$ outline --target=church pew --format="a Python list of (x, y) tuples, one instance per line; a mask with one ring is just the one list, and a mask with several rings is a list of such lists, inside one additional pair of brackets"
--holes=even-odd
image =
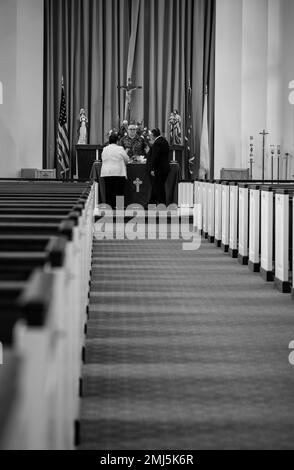
[[(80, 287), (76, 270), (79, 270), (79, 264), (71, 262), (70, 271), (69, 275), (72, 286), (69, 290), (68, 296), (69, 308), (69, 312), (71, 319), (70, 324), (64, 329), (70, 332), (69, 336), (72, 338), (72, 344), (70, 348), (71, 351), (67, 360), (68, 369), (73, 369), (73, 377), (70, 389), (76, 392), (72, 398), (74, 411), (77, 413), (77, 403), (76, 405), (78, 389), (80, 354), (82, 346), (83, 332), (82, 328), (85, 321), (79, 321), (80, 314), (79, 305), (79, 297)], [(30, 260), (30, 253), (25, 253), (25, 255), (18, 259), (19, 253), (7, 254), (0, 256), (0, 266), (3, 257), (4, 263), (7, 259), (9, 262), (8, 266), (3, 269), (4, 274), (7, 278), (13, 276), (14, 267), (18, 277), (22, 268), (21, 263), (24, 262), (24, 268), (26, 272), (30, 261), (33, 266), (46, 261), (46, 256), (39, 253), (39, 254), (34, 253), (34, 258)], [(71, 403), (69, 391), (68, 403)], [(73, 259), (72, 254), (68, 259)], [(11, 261), (13, 261), (14, 265), (11, 265)], [(72, 416), (70, 412), (68, 416)]]
[[(0, 233), (5, 233), (7, 234), (16, 231), (19, 233), (56, 233), (57, 227), (51, 222), (58, 222), (64, 218), (61, 216), (55, 216), (49, 217), (42, 215), (33, 215), (29, 216), (22, 214), (23, 210), (20, 208), (19, 213), (15, 217), (10, 215), (4, 216), (0, 216)], [(91, 231), (91, 219), (89, 222), (89, 210), (87, 213), (85, 210), (85, 214), (87, 214), (88, 222), (84, 223), (85, 229), (88, 233), (87, 239), (90, 239), (89, 231)], [(76, 220), (78, 216), (77, 211), (69, 213), (68, 217), (73, 220)], [(83, 258), (85, 264), (85, 260), (88, 260), (89, 256), (89, 246), (87, 252)], [(17, 221), (10, 224), (9, 220)], [(89, 270), (89, 261), (87, 261), (87, 267)], [(23, 222), (30, 220), (29, 224)], [(90, 219), (91, 217), (91, 209), (90, 211)], [(52, 221), (48, 223), (48, 219)], [(46, 222), (45, 224), (43, 221), (44, 219)], [(80, 204), (79, 206), (80, 210), (81, 208)], [(32, 228), (30, 225), (32, 223)], [(61, 233), (63, 231), (60, 229)]]
[(62, 194), (76, 194), (80, 195), (86, 193), (91, 184), (91, 183), (73, 183), (56, 184), (53, 182), (48, 183), (44, 181), (40, 182), (33, 181), (25, 182), (10, 182), (0, 181), (0, 193), (20, 193), (24, 194), (30, 192), (33, 187), (36, 194), (42, 194), (46, 192), (52, 192)]
[[(76, 210), (77, 206), (72, 206), (70, 210), (68, 207), (52, 207), (50, 202), (47, 207), (34, 207), (29, 204), (26, 206), (9, 206), (5, 207), (0, 205), (0, 216), (9, 215), (9, 216), (16, 215), (24, 215), (22, 214), (31, 215), (54, 216), (63, 216), (67, 215)], [(50, 216), (49, 219), (50, 221)]]
[[(294, 190), (294, 184), (290, 182), (280, 182), (265, 186), (249, 186), (243, 189), (249, 190), (250, 203), (249, 208), (249, 267), (255, 272), (260, 270), (265, 280), (269, 281), (274, 279), (274, 272), (273, 265), (275, 262), (276, 280), (276, 285), (282, 292), (289, 292), (290, 288), (288, 277), (288, 258), (291, 253), (288, 238), (284, 236), (292, 228), (291, 217), (291, 208), (288, 203), (292, 203), (292, 197)], [(246, 211), (242, 216), (248, 221), (248, 211), (246, 216)], [(279, 208), (278, 202), (283, 204)], [(285, 191), (285, 197), (281, 196)]]
[[(214, 181), (215, 192), (214, 196), (215, 214), (215, 240), (219, 245), (220, 217), (220, 212), (230, 213), (229, 218), (222, 215), (222, 243), (226, 246), (227, 235), (229, 231), (229, 245), (228, 249), (232, 256), (236, 257), (236, 251), (238, 248), (238, 260), (243, 264), (247, 264), (249, 259), (249, 265), (252, 270), (259, 270), (260, 262), (262, 263), (263, 253), (262, 254), (263, 244), (259, 242), (261, 230), (265, 231), (265, 225), (261, 222), (262, 212), (260, 212), (260, 185), (256, 185), (253, 181), (249, 183), (225, 182)], [(286, 187), (293, 188), (293, 181), (279, 182), (270, 182), (275, 191), (280, 187)], [(230, 185), (230, 196), (224, 198), (223, 195), (227, 190), (223, 188)], [(195, 188), (201, 188), (204, 182), (197, 182)], [(221, 185), (222, 198), (219, 198), (219, 189)], [(211, 182), (206, 182), (207, 189), (211, 184)], [(201, 196), (207, 192), (202, 192)], [(225, 203), (224, 207), (221, 203)], [(223, 247), (227, 250), (227, 246)], [(225, 228), (225, 235), (223, 232)]]
[(72, 212), (68, 213), (66, 210), (65, 215), (51, 214), (52, 215), (44, 214), (28, 214), (25, 212), (19, 212), (16, 214), (0, 214), (0, 223), (7, 223), (11, 222), (20, 223), (45, 223), (43, 222), (52, 223), (58, 223), (62, 222), (66, 218), (70, 219), (72, 218), (76, 218), (77, 214), (76, 212)]
[[(254, 271), (261, 271), (262, 276), (268, 281), (275, 280), (275, 286), (282, 292), (290, 292), (291, 288), (289, 274), (293, 271), (292, 248), (292, 205), (294, 189), (294, 183), (291, 181), (284, 181), (280, 182), (274, 182), (265, 186), (240, 183), (239, 194), (239, 208), (240, 214), (239, 221), (239, 257), (243, 263), (247, 247), (249, 251), (249, 266)], [(249, 230), (249, 240), (247, 245), (246, 235)], [(251, 199), (248, 205), (248, 198)]]
[(216, 244), (221, 244), (221, 238), (217, 239), (221, 231), (220, 227), (222, 218), (215, 216), (221, 212), (218, 210), (219, 204), (219, 190), (217, 181), (212, 180), (210, 181), (194, 181), (194, 204), (197, 205), (197, 214), (195, 214), (195, 226), (204, 237), (207, 238), (212, 244), (216, 239)]
[[(262, 276), (269, 280), (271, 279), (270, 271), (267, 267), (273, 262), (268, 259), (273, 256), (273, 251), (272, 249), (274, 241), (273, 232), (273, 226), (269, 225), (270, 220), (273, 219), (273, 205), (270, 216), (270, 208), (267, 204), (271, 202), (264, 194), (263, 187), (259, 185), (248, 186), (250, 200), (249, 209), (249, 263), (248, 261), (249, 268), (255, 272), (259, 272), (261, 268)], [(267, 186), (272, 192), (274, 197), (279, 188), (287, 188), (291, 191), (294, 187), (294, 184), (283, 182), (280, 184), (274, 184)], [(245, 213), (243, 217), (247, 217)]]
[(260, 272), (260, 233), (259, 229), (260, 225), (260, 186), (256, 185), (251, 185), (249, 191), (249, 256), (248, 265), (249, 269), (255, 272)]
[(260, 255), (261, 264), (260, 271), (263, 278), (267, 281), (274, 281), (274, 269), (273, 265), (274, 255), (274, 191), (272, 186), (262, 186), (261, 191), (261, 257)]
[(202, 232), (202, 227), (203, 229), (202, 220), (202, 215), (203, 211), (202, 202), (202, 183), (203, 182), (199, 181), (194, 183), (194, 192), (195, 190), (194, 197), (194, 204), (197, 205), (196, 210), (197, 208), (197, 212), (195, 215), (195, 219), (194, 225), (201, 234)]
[[(51, 250), (54, 251), (51, 261), (51, 268), (50, 268), (45, 256), (43, 257), (37, 252), (39, 264), (46, 263), (46, 272), (54, 273), (55, 277), (53, 297), (51, 308), (51, 327), (52, 331), (56, 337), (64, 338), (67, 334), (67, 341), (72, 338), (75, 327), (72, 320), (72, 312), (66, 309), (66, 304), (64, 301), (67, 291), (66, 286), (70, 284), (65, 277), (63, 262), (65, 246), (65, 239), (56, 239), (54, 245), (51, 241)], [(14, 300), (17, 296), (17, 291), (25, 281), (21, 283), (0, 282), (1, 314), (0, 312), (1, 341), (6, 344), (12, 341), (12, 337), (13, 326), (19, 318), (20, 313)], [(60, 362), (55, 364), (56, 373), (55, 376), (58, 380), (60, 391), (59, 396), (55, 400), (57, 405), (63, 395), (63, 405), (59, 407), (59, 415), (70, 402), (70, 397), (72, 392), (74, 378), (71, 379), (69, 383), (65, 381), (65, 376), (71, 377), (76, 365), (71, 365), (72, 359), (72, 348), (55, 340), (55, 354), (59, 356)], [(10, 262), (6, 268), (2, 263), (8, 258), (0, 255), (1, 265), (6, 273), (6, 279), (13, 275), (14, 268), (18, 274), (22, 268), (21, 264), (11, 266), (11, 259), (7, 260)], [(25, 253), (25, 257), (21, 256), (19, 262), (24, 263), (25, 273), (29, 267), (31, 271), (36, 265), (36, 258), (34, 255), (32, 264), (30, 267), (30, 256), (37, 254), (35, 253)], [(19, 252), (12, 253), (14, 262), (16, 257), (24, 253)], [(61, 364), (66, 365), (67, 370), (63, 370), (58, 373)], [(73, 397), (72, 402), (76, 401), (78, 397)], [(48, 253), (48, 262), (51, 256)], [(74, 379), (78, 382), (78, 376)], [(68, 296), (72, 295), (69, 290)], [(58, 353), (61, 348), (62, 353)], [(68, 416), (73, 416), (73, 412)], [(59, 281), (63, 278), (63, 282)]]
[(48, 246), (52, 239), (57, 237), (46, 235), (25, 235), (21, 236), (17, 234), (12, 235), (0, 235), (0, 251), (15, 251), (21, 248), (21, 251), (37, 251), (46, 250)]
[[(275, 231), (275, 227), (276, 223), (275, 218), (276, 209), (275, 205), (276, 197), (276, 189), (271, 186), (263, 186), (261, 193), (261, 238), (262, 242), (261, 247), (261, 272), (264, 279), (268, 281), (274, 281), (275, 246), (275, 240), (276, 236)], [(283, 185), (283, 188), (288, 188), (292, 193), (293, 191), (294, 184), (292, 185)], [(289, 219), (291, 215), (291, 211), (289, 209)]]
[[(249, 212), (247, 207), (248, 203), (246, 196), (248, 192), (248, 184), (236, 182), (226, 182), (214, 181), (215, 195), (214, 205), (215, 209), (215, 243), (222, 246), (224, 251), (230, 253), (232, 257), (238, 257), (240, 263), (248, 264), (248, 258), (247, 241), (248, 235), (246, 227), (250, 224), (247, 218)], [(212, 184), (208, 182), (206, 184), (208, 188)], [(241, 252), (237, 249), (241, 247)]]
[[(214, 223), (214, 229), (217, 234), (216, 238), (217, 242), (216, 242), (219, 246), (221, 243), (221, 235), (222, 213), (222, 200), (220, 199), (221, 195), (219, 194), (222, 189), (222, 185), (228, 185), (233, 188), (236, 185), (240, 186), (238, 181), (228, 181), (216, 180), (206, 181), (200, 180), (194, 182), (194, 188), (195, 192), (194, 197), (195, 204), (204, 204), (209, 206), (214, 207), (215, 218)], [(231, 194), (230, 197), (226, 198), (227, 206), (225, 210), (226, 214), (230, 214), (230, 204)], [(229, 217), (226, 217), (225, 227), (227, 224), (226, 231), (229, 232)], [(214, 187), (214, 191), (208, 191), (208, 194), (203, 188), (208, 188), (212, 186)], [(207, 202), (203, 201), (203, 193), (209, 198)], [(248, 184), (260, 183), (260, 181), (247, 181)], [(198, 223), (201, 226), (204, 222), (200, 220)], [(203, 220), (206, 213), (202, 211)], [(244, 181), (240, 182), (244, 183)], [(268, 183), (272, 183), (271, 181)]]
[[(62, 334), (61, 339), (63, 339), (64, 335), (71, 332), (67, 324), (63, 330), (55, 328), (52, 328), (54, 344), (54, 353), (58, 358), (60, 360), (55, 362), (54, 371), (53, 369), (54, 374), (51, 378), (51, 380), (55, 378), (56, 382), (55, 388), (60, 390), (61, 393), (54, 397), (54, 402), (50, 404), (50, 421), (52, 421), (54, 414), (54, 405), (58, 405), (58, 403), (62, 402), (62, 406), (58, 407), (58, 412), (55, 417), (55, 424), (58, 428), (60, 422), (61, 429), (60, 433), (62, 436), (62, 428), (67, 429), (67, 433), (63, 433), (66, 436), (71, 428), (73, 419), (76, 417), (74, 413), (74, 402), (77, 401), (77, 396), (70, 397), (73, 395), (73, 382), (71, 361), (72, 359), (72, 352), (70, 348), (63, 347), (58, 340), (58, 335)], [(12, 447), (24, 446), (23, 439), (16, 441), (14, 436), (15, 445)], [(60, 315), (65, 309), (64, 302), (61, 310), (59, 308), (58, 322), (61, 323), (62, 316)], [(51, 324), (53, 327), (53, 321), (55, 308), (51, 305)], [(8, 309), (9, 314), (11, 317), (12, 305), (11, 299), (9, 299)], [(55, 304), (58, 298), (56, 290), (52, 296)], [(67, 412), (62, 421), (61, 419), (62, 415), (66, 410)], [(59, 442), (65, 444), (64, 439), (60, 439), (59, 435)], [(30, 422), (30, 430), (33, 431), (32, 424)], [(18, 429), (20, 426), (13, 426), (13, 429)], [(34, 438), (31, 443), (34, 442), (34, 446), (37, 444)], [(1, 308), (1, 312), (3, 315), (3, 302)], [(35, 373), (36, 375), (36, 367), (32, 366)], [(58, 371), (63, 364), (62, 370), (58, 373)], [(47, 362), (42, 366), (47, 368)], [(64, 426), (64, 419), (68, 426)], [(68, 334), (68, 340), (72, 335)], [(62, 351), (68, 351), (66, 355)], [(32, 406), (28, 408), (32, 411)], [(36, 352), (40, 353), (39, 348)], [(28, 374), (25, 374), (27, 380)], [(69, 380), (65, 380), (67, 376)], [(24, 396), (22, 392), (20, 396)], [(46, 379), (49, 380), (49, 375)], [(25, 381), (24, 386), (27, 385)], [(56, 434), (57, 430), (53, 432)], [(30, 349), (28, 353), (32, 350)]]
[[(50, 394), (55, 398), (53, 379), (51, 366), (54, 361), (50, 344), (52, 340), (51, 333), (49, 311), (50, 301), (53, 291), (52, 276), (41, 271), (37, 271), (24, 290), (20, 293), (24, 297), (15, 306), (22, 314), (24, 321), (20, 321), (15, 325), (14, 342), (12, 349), (21, 359), (21, 367), (19, 371), (17, 388), (18, 388), (17, 398), (7, 423), (2, 447), (6, 449), (28, 449), (33, 448), (40, 449), (44, 447), (50, 421), (48, 413), (54, 412), (50, 405)], [(2, 291), (1, 300), (1, 314), (5, 308), (5, 297)]]
[(228, 252), (229, 250), (229, 227), (230, 205), (230, 187), (229, 182), (222, 182), (221, 185), (221, 199), (222, 203), (221, 230), (221, 247), (224, 252)]
[[(291, 272), (293, 262), (292, 257), (292, 197), (294, 185), (292, 181), (286, 181), (270, 182), (266, 192), (262, 190), (261, 186), (265, 182), (229, 182), (222, 182), (214, 181), (215, 231), (215, 242), (219, 245), (219, 224), (221, 219), (222, 223), (221, 228), (222, 246), (225, 251), (229, 250), (232, 256), (236, 257), (236, 252), (238, 248), (238, 260), (243, 264), (248, 264), (250, 269), (254, 271), (261, 271), (264, 278), (271, 281), (274, 277), (276, 287), (283, 292), (290, 292), (289, 267)], [(208, 195), (211, 182), (197, 182), (194, 187), (201, 193), (194, 198), (197, 202)], [(275, 233), (273, 231), (273, 223), (276, 218)], [(219, 195), (219, 187), (221, 187), (221, 199)], [(201, 227), (201, 220), (197, 223)], [(205, 215), (202, 210), (202, 219)], [(229, 246), (226, 245), (229, 238)], [(202, 186), (206, 185), (205, 191)], [(208, 197), (208, 207), (210, 202)]]
[[(15, 227), (18, 231), (21, 230), (25, 232), (29, 230), (29, 228), (22, 225), (16, 224)], [(41, 227), (39, 224), (38, 226), (34, 226), (36, 232), (36, 229), (39, 233), (39, 231), (43, 232), (44, 231), (44, 227)], [(48, 230), (46, 229), (52, 229), (52, 227), (54, 232), (55, 228), (56, 227), (49, 226), (45, 227), (45, 229), (46, 233)], [(4, 228), (2, 224), (2, 231), (5, 230), (3, 231), (10, 232), (9, 227)], [(48, 218), (47, 219), (48, 221)]]
[[(259, 244), (259, 235), (255, 233), (255, 227), (259, 228), (259, 224), (255, 222), (262, 219), (262, 204), (261, 207), (261, 215), (258, 208), (260, 204), (258, 200), (258, 196), (255, 192), (257, 185), (254, 183), (247, 183), (241, 182), (239, 185), (239, 210), (238, 247), (238, 260), (240, 264), (247, 265), (249, 260), (249, 226), (251, 230), (251, 261), (253, 264), (253, 268), (255, 268), (254, 264), (258, 257), (259, 248), (255, 249)], [(251, 207), (251, 215), (254, 228), (249, 219), (250, 209)], [(277, 186), (277, 183), (272, 183), (272, 187)], [(264, 229), (264, 223), (261, 223), (261, 228)], [(252, 214), (253, 210), (255, 214), (255, 219)], [(254, 241), (256, 241), (254, 249)], [(256, 261), (257, 265), (260, 261)], [(252, 195), (250, 200), (250, 193)], [(249, 192), (252, 190), (252, 193)], [(257, 270), (258, 266), (256, 266)]]
[(291, 292), (291, 285), (289, 277), (289, 271), (293, 272), (292, 257), (292, 241), (293, 221), (292, 217), (293, 213), (293, 200), (294, 190), (281, 188), (276, 191), (275, 198), (275, 279), (274, 277), (275, 286), (280, 292), (287, 293)]
[(210, 243), (214, 243), (215, 235), (215, 219), (214, 215), (215, 211), (215, 189), (214, 182), (210, 182), (208, 188), (208, 232), (207, 237)]
[[(24, 198), (19, 201), (14, 201), (10, 198), (5, 200), (0, 200), (0, 207), (3, 208), (25, 207), (29, 206), (32, 208), (47, 208), (49, 203), (42, 200), (36, 201), (31, 198)], [(50, 208), (62, 208), (70, 210), (74, 210), (73, 208), (76, 203), (76, 199), (72, 197), (72, 199), (66, 202), (60, 200), (54, 201), (50, 200)]]
[(242, 182), (239, 186), (239, 216), (238, 239), (238, 262), (243, 265), (248, 265), (249, 255), (249, 242), (248, 244), (249, 237), (249, 193), (248, 184), (242, 184)]
[(220, 182), (216, 182), (214, 186), (215, 190), (214, 192), (215, 196), (215, 214), (214, 218), (215, 222), (215, 238), (214, 242), (216, 246), (220, 247), (221, 246), (222, 234), (222, 187)]
[(4, 347), (3, 352), (3, 356), (5, 360), (5, 366), (0, 366), (0, 436), (0, 451), (2, 447), (1, 442), (2, 444), (5, 434), (5, 430), (13, 409), (15, 405), (17, 397), (19, 372), (21, 365), (20, 358), (16, 351), (10, 348)]
[(237, 183), (233, 182), (234, 183), (230, 183), (230, 198), (229, 221), (229, 254), (234, 258), (238, 258), (238, 197), (239, 189)]
[(202, 230), (204, 238), (208, 238), (208, 206), (209, 208), (208, 199), (208, 194), (209, 184), (206, 184), (202, 186), (202, 206), (203, 222), (203, 226)]
[(65, 234), (69, 227), (68, 225), (64, 226), (64, 221), (60, 223), (50, 223), (42, 222), (44, 223), (36, 222), (32, 223), (18, 222), (12, 222), (8, 223), (4, 222), (0, 222), (0, 234), (16, 234), (25, 235), (30, 234), (41, 235), (43, 234), (54, 235), (57, 233)]
[[(90, 196), (87, 202), (87, 206), (83, 212), (83, 217), (85, 223), (87, 220), (87, 225), (82, 227), (81, 230), (74, 228), (74, 230), (79, 237), (79, 241), (84, 238), (84, 242), (86, 241), (87, 243), (83, 243), (82, 247), (89, 256), (87, 263), (90, 269), (90, 250), (92, 239), (91, 234), (92, 236), (91, 228), (92, 218), (93, 196), (92, 198), (92, 202)], [(24, 228), (24, 224), (12, 224), (9, 224), (8, 230), (5, 231), (8, 233), (17, 233), (18, 235), (13, 236), (19, 236), (19, 231), (20, 225)], [(26, 226), (25, 230), (27, 233), (36, 233), (36, 227), (38, 232), (40, 228), (39, 225), (41, 224), (35, 224), (31, 223)], [(75, 262), (75, 269), (80, 267), (81, 260), (84, 264), (84, 260), (80, 256), (79, 262)], [(75, 254), (81, 252), (81, 248), (76, 244), (74, 248)], [(52, 232), (52, 224), (48, 224), (46, 228), (49, 229), (49, 232)], [(55, 224), (55, 232), (60, 229), (59, 224)], [(72, 411), (72, 416), (76, 416), (74, 408)], [(76, 305), (75, 299), (73, 300), (72, 305)], [(72, 298), (77, 290), (74, 289)], [(84, 297), (87, 298), (87, 292), (85, 292)], [(43, 230), (42, 229), (43, 233), (49, 233), (44, 230)], [(86, 236), (88, 236), (89, 240), (86, 240)], [(68, 244), (66, 249), (68, 249), (70, 244)], [(71, 401), (70, 398), (67, 403)], [(80, 220), (82, 217), (79, 217)]]

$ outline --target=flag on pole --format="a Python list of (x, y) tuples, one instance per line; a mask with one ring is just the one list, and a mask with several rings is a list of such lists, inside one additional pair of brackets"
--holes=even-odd
[(58, 124), (57, 147), (57, 158), (59, 163), (61, 167), (61, 175), (66, 176), (70, 169), (69, 148), (68, 128), (67, 123), (67, 117), (66, 102), (64, 88), (63, 78), (62, 77), (61, 96), (60, 107)]
[(188, 163), (189, 172), (192, 177), (194, 170), (194, 164), (195, 156), (193, 155), (192, 128), (193, 130), (192, 115), (192, 92), (191, 83), (189, 79), (188, 86), (186, 96), (186, 102), (185, 137), (186, 159)]
[(210, 158), (209, 145), (208, 122), (208, 98), (207, 85), (206, 88), (204, 102), (203, 114), (202, 129), (201, 135), (200, 154), (200, 158), (199, 179), (208, 179), (210, 174)]

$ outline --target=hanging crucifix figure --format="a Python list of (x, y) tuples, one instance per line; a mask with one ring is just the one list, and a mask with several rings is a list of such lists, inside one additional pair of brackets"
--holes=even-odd
[(131, 104), (132, 92), (136, 90), (137, 89), (142, 89), (142, 86), (133, 85), (132, 82), (131, 78), (128, 79), (128, 85), (118, 86), (119, 89), (123, 89), (126, 93), (125, 98), (125, 107), (124, 120), (127, 120), (130, 124), (131, 118)]

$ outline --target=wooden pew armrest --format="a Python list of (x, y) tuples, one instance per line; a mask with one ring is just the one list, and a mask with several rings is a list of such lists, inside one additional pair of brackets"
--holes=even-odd
[(26, 287), (18, 299), (18, 303), (29, 326), (37, 327), (44, 326), (46, 322), (52, 297), (53, 289), (53, 274), (51, 273), (44, 272), (40, 269), (36, 269), (32, 274)]

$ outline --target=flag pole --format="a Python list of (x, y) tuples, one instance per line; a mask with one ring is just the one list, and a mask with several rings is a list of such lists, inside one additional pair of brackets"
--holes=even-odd
[(70, 176), (70, 148), (68, 135), (67, 114), (66, 97), (65, 99), (64, 82), (62, 74), (61, 87), (61, 91), (59, 112), (58, 121), (57, 146), (57, 160), (61, 168), (60, 174), (65, 181), (67, 174)]
[(199, 175), (200, 179), (207, 179), (207, 175), (209, 178), (210, 160), (209, 144), (208, 125), (208, 88), (206, 83), (204, 97), (204, 99), (202, 126), (200, 146), (200, 162)]

